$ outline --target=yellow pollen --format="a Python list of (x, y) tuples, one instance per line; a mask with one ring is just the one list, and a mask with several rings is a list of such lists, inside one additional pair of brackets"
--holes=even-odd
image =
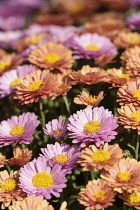
[(127, 80), (128, 82), (130, 79), (130, 77), (129, 76), (125, 74), (120, 74), (122, 75), (116, 75), (120, 78), (123, 78)]
[(94, 152), (92, 156), (91, 155), (92, 160), (98, 162), (102, 162), (106, 161), (110, 159), (110, 153), (108, 151), (102, 150), (100, 151), (98, 151)]
[(59, 61), (60, 60), (60, 56), (58, 54), (50, 52), (51, 53), (49, 53), (44, 56), (45, 60), (49, 63), (53, 63), (52, 64)]
[(130, 42), (128, 43), (133, 44), (140, 44), (140, 40), (134, 39), (132, 39), (128, 41)]
[(39, 187), (46, 188), (52, 186), (50, 185), (54, 185), (53, 184), (52, 176), (46, 172), (39, 172), (41, 173), (37, 173), (37, 174), (33, 176), (32, 181), (32, 182), (35, 187)]
[(69, 160), (69, 159), (66, 155), (60, 154), (54, 158), (54, 162), (55, 161), (62, 163), (63, 163)]
[(132, 96), (137, 97), (138, 100), (140, 100), (140, 89), (137, 89), (136, 91), (135, 89), (133, 93), (135, 94)]
[(7, 61), (6, 62), (0, 63), (0, 69), (2, 69), (2, 70), (9, 66), (10, 66), (11, 62)]
[(97, 121), (90, 121), (86, 123), (83, 128), (84, 128), (84, 131), (86, 131), (90, 133), (95, 133), (100, 129), (99, 124), (99, 122)]
[(17, 182), (13, 179), (9, 179), (5, 180), (1, 187), (1, 188), (3, 191), (7, 191), (14, 190), (17, 186)]
[(20, 81), (20, 78), (18, 78), (14, 80), (10, 83), (10, 86), (14, 88)]
[(128, 198), (132, 204), (133, 203), (140, 202), (140, 194), (138, 193), (133, 193), (129, 194)]
[(73, 8), (72, 6), (72, 11), (75, 13), (77, 13), (83, 10), (84, 9), (84, 5), (81, 3), (76, 3), (78, 4), (74, 4)]
[(33, 91), (38, 90), (43, 83), (43, 81), (41, 80), (36, 80), (38, 81), (34, 81), (31, 83), (30, 84), (28, 87), (29, 90)]
[(117, 178), (118, 177), (120, 181), (129, 181), (131, 176), (131, 172), (130, 171), (126, 171), (124, 172), (120, 172), (117, 174)]
[(100, 47), (96, 45), (88, 45), (87, 44), (86, 49), (91, 51), (95, 51), (100, 49)]
[(94, 194), (95, 198), (100, 198), (102, 201), (105, 200), (106, 196), (105, 195), (105, 191), (104, 190), (100, 190), (95, 193)]
[(86, 98), (86, 101), (92, 103), (94, 103), (99, 100), (94, 96), (95, 97), (90, 96)]
[(63, 132), (62, 131), (56, 130), (54, 130), (55, 134), (59, 134)]
[(38, 38), (32, 38), (31, 40), (31, 44), (35, 45), (39, 43), (40, 39)]
[(19, 135), (23, 133), (24, 131), (24, 127), (22, 126), (15, 126), (11, 129), (10, 134), (13, 135)]
[(131, 117), (134, 117), (137, 122), (140, 122), (140, 110), (136, 111), (135, 111), (130, 114)]

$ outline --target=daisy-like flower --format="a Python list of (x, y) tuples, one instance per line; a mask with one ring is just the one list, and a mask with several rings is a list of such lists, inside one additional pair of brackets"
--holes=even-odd
[(68, 135), (66, 134), (67, 130), (67, 121), (66, 124), (63, 120), (62, 116), (58, 116), (60, 117), (58, 119), (54, 119), (46, 124), (46, 128), (43, 128), (45, 134), (49, 135), (54, 138), (56, 139), (60, 139)]
[(74, 61), (74, 60), (72, 57), (72, 51), (65, 47), (64, 45), (55, 43), (56, 42), (48, 42), (41, 45), (30, 53), (28, 60), (33, 64), (34, 64), (40, 68), (45, 68), (50, 70), (57, 69), (63, 72), (63, 70), (71, 68)]
[(74, 98), (74, 103), (82, 105), (86, 105), (88, 107), (86, 108), (91, 108), (99, 105), (100, 101), (104, 98), (104, 94), (102, 90), (98, 95), (99, 96), (93, 96), (88, 94), (87, 92), (83, 91), (78, 96)]
[(41, 148), (41, 151), (48, 161), (50, 166), (53, 167), (57, 163), (61, 164), (62, 168), (62, 169), (66, 169), (66, 173), (69, 174), (73, 171), (71, 170), (74, 169), (76, 167), (77, 163), (78, 157), (80, 154), (80, 150), (78, 146), (70, 146), (70, 145), (65, 143), (61, 144), (60, 144), (57, 142), (56, 141), (55, 145), (51, 144), (49, 144), (48, 143), (47, 148)]
[(129, 193), (126, 191), (124, 191), (122, 195), (118, 195), (124, 202), (126, 205), (131, 206), (132, 206), (136, 209), (140, 209), (140, 191), (139, 190), (134, 192)]
[(28, 112), (23, 114), (19, 116), (12, 116), (10, 119), (2, 121), (0, 124), (0, 147), (1, 147), (12, 144), (12, 143), (16, 144), (20, 144), (24, 143), (26, 144), (30, 144), (30, 140), (31, 142), (33, 139), (33, 135), (34, 131), (39, 124), (40, 123), (37, 119), (37, 116), (33, 113)]
[(80, 144), (81, 147), (85, 147), (89, 144), (93, 144), (93, 143), (98, 147), (106, 142), (109, 142), (116, 137), (114, 136), (118, 134), (117, 133), (116, 131), (114, 131), (118, 126), (117, 120), (115, 116), (112, 115), (112, 112), (107, 109), (104, 109), (104, 107), (96, 107), (92, 109), (90, 108), (78, 111), (77, 112), (77, 113), (70, 116), (68, 120), (69, 120), (68, 127), (67, 127), (70, 132), (69, 134), (72, 139), (75, 139), (71, 142)]
[(126, 22), (126, 24), (130, 29), (135, 30), (140, 30), (140, 12), (138, 12), (131, 15), (132, 16), (127, 17)]
[(118, 144), (110, 145), (107, 144), (109, 143), (105, 143), (104, 145), (99, 148), (98, 148), (94, 145), (90, 145), (90, 146), (82, 150), (78, 160), (77, 162), (82, 166), (84, 171), (86, 171), (94, 167), (94, 171), (99, 171), (97, 170), (105, 169), (105, 170), (110, 168), (120, 160), (123, 156), (123, 152), (121, 148), (120, 148)]
[(133, 103), (133, 105), (139, 107), (140, 109), (140, 79), (136, 79), (138, 80), (128, 82), (125, 84), (120, 88), (119, 89), (117, 92), (117, 95), (119, 99), (116, 101), (119, 102), (121, 106), (122, 105)]
[(116, 200), (114, 198), (116, 194), (114, 191), (112, 187), (108, 186), (107, 182), (106, 181), (101, 179), (96, 179), (98, 180), (89, 181), (87, 185), (86, 184), (86, 188), (82, 188), (80, 192), (80, 196), (81, 196), (78, 200), (80, 204), (84, 205), (86, 207), (85, 210), (93, 210), (107, 208), (108, 206), (112, 206), (114, 201)]
[(140, 46), (133, 46), (135, 47), (131, 47), (126, 49), (125, 50), (121, 55), (120, 58), (124, 66), (126, 64), (129, 59), (129, 58), (133, 57), (134, 53), (136, 55), (134, 56), (139, 56), (140, 52)]
[(55, 197), (59, 197), (60, 196), (60, 192), (62, 192), (62, 189), (66, 187), (65, 181), (66, 182), (67, 181), (65, 177), (66, 171), (66, 170), (61, 168), (63, 167), (59, 164), (55, 164), (53, 168), (51, 169), (50, 165), (48, 163), (47, 159), (44, 157), (40, 157), (37, 159), (35, 159), (27, 164), (22, 168), (21, 168), (19, 173), (20, 175), (20, 179), (19, 177), (20, 182), (19, 185), (22, 189), (23, 191), (27, 193), (27, 196), (39, 196), (43, 198), (50, 199), (51, 199), (51, 195), (52, 193)]
[(73, 49), (74, 57), (76, 59), (84, 58), (89, 59), (97, 59), (103, 55), (109, 53), (113, 53), (111, 54), (116, 55), (117, 53), (117, 51), (113, 43), (106, 37), (100, 35), (96, 33), (93, 34), (87, 33), (80, 36), (76, 35), (74, 35), (66, 42), (69, 42), (68, 46), (72, 49)]
[(2, 204), (1, 208), (4, 209), (10, 205), (11, 201), (13, 202), (13, 201), (17, 200), (21, 200), (27, 195), (19, 188), (18, 184), (19, 180), (19, 175), (17, 171), (11, 171), (9, 175), (6, 170), (0, 172), (0, 202), (2, 202)]
[(9, 205), (9, 210), (23, 210), (23, 206), (24, 208), (24, 210), (32, 210), (30, 209), (34, 210), (32, 209), (39, 210), (54, 210), (54, 208), (50, 205), (49, 204), (45, 199), (43, 201), (42, 198), (39, 196), (31, 196), (27, 197), (21, 201), (17, 201), (13, 202), (13, 203), (10, 207)]
[(20, 104), (22, 105), (25, 104), (36, 102), (41, 98), (45, 99), (51, 97), (52, 95), (53, 90), (58, 86), (58, 82), (56, 77), (48, 71), (46, 70), (40, 71), (42, 70), (37, 70), (27, 75), (26, 76), (25, 78), (20, 80), (20, 82), (16, 87), (16, 94), (14, 97), (14, 99), (18, 99)]
[(119, 114), (117, 118), (118, 118), (120, 124), (121, 124), (125, 127), (123, 128), (129, 129), (127, 128), (137, 129), (138, 131), (139, 136), (140, 134), (140, 112), (139, 108), (136, 107), (132, 104), (134, 103), (131, 103), (124, 106), (120, 106), (122, 107), (118, 109), (118, 112)]
[(122, 193), (125, 189), (128, 193), (129, 192), (137, 191), (138, 188), (140, 188), (140, 175), (139, 177), (140, 169), (140, 165), (135, 159), (127, 158), (126, 159), (122, 159), (116, 164), (107, 170), (101, 172), (101, 178), (105, 179), (108, 183), (108, 185), (112, 186), (116, 192)]
[(12, 166), (16, 165), (17, 166), (23, 166), (29, 162), (32, 156), (32, 150), (30, 150), (27, 148), (23, 149), (19, 147), (15, 148), (13, 148), (13, 158), (9, 159), (8, 160), (8, 165)]
[(0, 168), (4, 166), (7, 162), (6, 157), (4, 155), (3, 156), (1, 152), (0, 154)]

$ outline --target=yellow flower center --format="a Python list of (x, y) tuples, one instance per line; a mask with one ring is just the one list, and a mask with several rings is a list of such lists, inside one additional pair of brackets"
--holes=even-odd
[(59, 134), (63, 132), (62, 131), (56, 130), (54, 130), (55, 134)]
[(117, 174), (117, 178), (118, 177), (120, 181), (129, 181), (131, 176), (131, 172), (130, 171), (126, 171), (124, 172), (120, 172)]
[(98, 151), (94, 152), (94, 153), (91, 157), (93, 161), (99, 162), (103, 162), (109, 160), (110, 158), (110, 153), (108, 151), (102, 150), (100, 151)]
[(14, 80), (10, 83), (10, 86), (14, 88), (20, 81), (22, 79), (18, 78)]
[(81, 3), (76, 3), (78, 4), (74, 4), (73, 8), (72, 6), (72, 11), (75, 13), (82, 11), (84, 9), (84, 5)]
[(128, 43), (133, 44), (140, 44), (140, 40), (134, 39), (132, 39), (128, 41), (130, 42)]
[(35, 37), (31, 39), (31, 44), (35, 45), (39, 43), (40, 39), (39, 38), (35, 38)]
[(86, 131), (90, 133), (95, 133), (100, 129), (99, 124), (99, 122), (97, 121), (90, 121), (86, 123), (83, 128), (84, 128), (84, 131)]
[(86, 49), (91, 51), (95, 51), (100, 49), (100, 47), (96, 45), (88, 45), (87, 44)]
[(101, 200), (105, 200), (106, 196), (105, 195), (105, 191), (104, 190), (100, 190), (94, 193), (94, 195), (95, 198), (100, 198)]
[(133, 93), (135, 94), (133, 96), (138, 98), (139, 101), (140, 99), (140, 89), (137, 89), (136, 91), (135, 89)]
[(135, 111), (130, 114), (131, 117), (134, 117), (137, 122), (140, 122), (140, 110), (136, 111)]
[(86, 101), (91, 103), (95, 103), (98, 99), (94, 96), (95, 97), (90, 96), (86, 98)]
[(33, 176), (32, 181), (32, 182), (35, 187), (39, 187), (46, 188), (52, 185), (53, 183), (52, 176), (46, 172), (39, 172), (41, 173), (37, 173), (37, 174)]
[(127, 80), (128, 82), (130, 79), (130, 77), (129, 76), (125, 74), (120, 74), (122, 75), (116, 75), (120, 78), (123, 78)]
[(54, 162), (55, 161), (62, 163), (63, 163), (69, 160), (69, 159), (66, 155), (60, 154), (54, 158)]
[(45, 60), (47, 60), (48, 63), (52, 63), (52, 64), (60, 60), (60, 56), (58, 54), (50, 52), (51, 53), (49, 53), (44, 56)]
[(20, 125), (21, 126), (15, 126), (11, 129), (10, 134), (13, 135), (19, 135), (23, 133), (24, 131), (24, 127)]
[(137, 193), (133, 193), (129, 194), (128, 198), (132, 204), (133, 203), (140, 202), (140, 195)]
[(43, 83), (43, 81), (41, 80), (36, 80), (38, 81), (34, 81), (31, 83), (30, 84), (28, 87), (29, 90), (33, 91), (38, 90)]
[(14, 190), (16, 188), (17, 184), (17, 182), (13, 179), (8, 179), (6, 180), (5, 180), (1, 187), (1, 188), (3, 191), (7, 191)]
[(2, 70), (9, 66), (10, 66), (11, 62), (7, 61), (6, 61), (2, 63), (0, 63), (0, 69), (2, 69)]

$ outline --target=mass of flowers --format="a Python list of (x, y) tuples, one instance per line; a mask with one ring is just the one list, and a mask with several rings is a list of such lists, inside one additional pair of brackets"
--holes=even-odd
[(7, 210), (128, 210), (140, 209), (140, 0), (38, 0), (0, 0), (0, 7), (0, 209)]

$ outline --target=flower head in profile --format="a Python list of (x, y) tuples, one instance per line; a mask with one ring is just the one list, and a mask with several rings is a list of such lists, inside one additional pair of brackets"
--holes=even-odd
[(60, 117), (58, 119), (54, 119), (46, 124), (46, 128), (43, 128), (45, 134), (49, 135), (54, 138), (56, 139), (60, 139), (68, 135), (66, 134), (67, 130), (67, 123), (68, 122), (64, 123), (62, 116), (58, 116)]
[(51, 194), (55, 196), (55, 197), (59, 197), (60, 196), (60, 192), (62, 192), (63, 188), (67, 187), (66, 186), (65, 182), (67, 181), (65, 177), (66, 171), (66, 170), (61, 168), (63, 167), (59, 164), (55, 164), (53, 168), (50, 167), (46, 158), (44, 157), (40, 157), (37, 159), (35, 159), (30, 162), (20, 169), (20, 173), (19, 171), (20, 176), (19, 180), (20, 180), (19, 186), (21, 187), (23, 191), (27, 193), (27, 196), (39, 196), (43, 198), (50, 199), (51, 199)]
[(57, 163), (61, 164), (62, 168), (65, 169), (66, 169), (66, 173), (68, 173), (68, 174), (72, 172), (72, 168), (73, 169), (76, 167), (77, 163), (76, 163), (80, 154), (80, 150), (78, 146), (71, 146), (68, 144), (64, 143), (62, 144), (58, 144), (60, 143), (56, 142), (55, 145), (51, 144), (47, 144), (47, 148), (41, 148), (41, 151), (48, 161), (51, 167), (52, 167)]
[(86, 188), (82, 188), (80, 192), (80, 196), (81, 196), (78, 200), (80, 203), (86, 207), (85, 210), (93, 210), (107, 208), (108, 206), (112, 206), (114, 201), (116, 200), (114, 198), (116, 194), (114, 191), (112, 187), (108, 186), (107, 182), (106, 181), (101, 179), (96, 179), (98, 180), (89, 181), (87, 185), (86, 184)]
[(97, 170), (105, 169), (105, 170), (110, 168), (115, 164), (123, 157), (123, 153), (121, 149), (118, 144), (110, 145), (107, 144), (109, 143), (105, 143), (104, 145), (99, 148), (98, 148), (94, 145), (89, 145), (91, 146), (84, 148), (86, 149), (81, 150), (81, 154), (77, 162), (82, 166), (84, 171), (86, 171), (94, 167), (94, 171), (99, 171)]
[(122, 159), (116, 164), (107, 170), (101, 172), (101, 178), (105, 179), (108, 183), (108, 185), (114, 188), (114, 190), (120, 193), (121, 193), (126, 190), (126, 191), (130, 193), (140, 188), (140, 175), (139, 177), (140, 171), (140, 165), (137, 161), (137, 160), (129, 158), (125, 158), (127, 159)]
[(112, 112), (107, 109), (104, 109), (104, 107), (96, 107), (92, 109), (90, 108), (78, 111), (77, 112), (77, 113), (70, 116), (68, 120), (69, 120), (68, 127), (70, 137), (74, 139), (72, 142), (75, 144), (79, 143), (81, 147), (85, 147), (89, 144), (94, 144), (99, 147), (99, 146), (104, 144), (105, 142), (109, 142), (113, 139), (114, 139), (117, 133), (118, 132), (114, 131), (118, 126), (117, 120), (115, 116), (112, 115)]
[(33, 135), (34, 131), (39, 124), (40, 123), (37, 119), (37, 116), (33, 113), (28, 112), (18, 116), (13, 116), (7, 120), (2, 121), (0, 124), (0, 134), (1, 132), (0, 139), (0, 147), (1, 147), (12, 144), (20, 144), (24, 143), (25, 144), (29, 144), (33, 139)]
[(0, 154), (0, 168), (4, 166), (7, 162), (8, 161), (5, 156), (1, 153)]

